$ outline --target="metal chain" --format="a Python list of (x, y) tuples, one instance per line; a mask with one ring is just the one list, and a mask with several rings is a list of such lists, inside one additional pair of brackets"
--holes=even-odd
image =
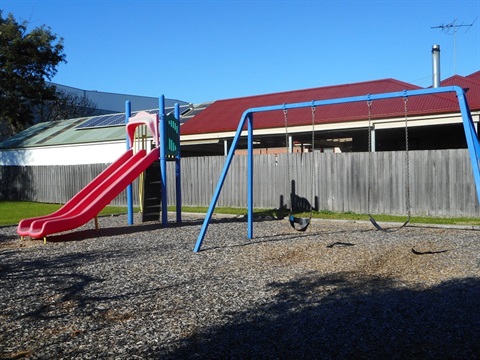
[(368, 174), (367, 183), (367, 214), (370, 215), (371, 182), (371, 156), (372, 158), (371, 149), (371, 113), (372, 101), (368, 99), (367, 103), (368, 109), (368, 159), (367, 164), (368, 162), (367, 176)]
[(407, 108), (408, 97), (404, 96), (404, 105), (405, 127), (405, 168), (406, 166), (405, 175), (405, 184), (406, 198), (405, 198), (408, 217), (410, 218), (411, 213), (410, 192), (410, 185), (409, 162), (409, 148), (408, 125), (408, 106)]
[(315, 116), (316, 106), (315, 108), (314, 103), (312, 100), (312, 105), (311, 109), (312, 115), (312, 144), (311, 165), (310, 163), (311, 171), (311, 179), (312, 185), (311, 183), (310, 212), (310, 216), (311, 218), (313, 208), (314, 206), (314, 197), (315, 193), (314, 189), (315, 185), (315, 179), (314, 164), (315, 164), (314, 160), (315, 152), (314, 153), (315, 145)]
[(287, 188), (289, 188), (288, 205), (290, 212), (293, 210), (292, 207), (292, 184), (290, 176), (290, 165), (289, 156), (290, 149), (289, 145), (288, 124), (288, 111), (284, 105), (283, 114), (284, 112), (285, 132), (286, 149), (287, 153), (286, 155), (287, 163), (287, 179), (288, 183)]

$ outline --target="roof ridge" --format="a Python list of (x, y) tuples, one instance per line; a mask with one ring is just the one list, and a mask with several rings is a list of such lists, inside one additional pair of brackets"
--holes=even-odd
[(342, 84), (330, 85), (315, 87), (293, 90), (278, 91), (278, 92), (259, 94), (246, 96), (242, 96), (217, 100), (215, 102), (233, 101), (266, 97), (271, 96), (276, 96), (285, 94), (302, 93), (311, 91), (332, 89), (336, 89), (344, 87), (359, 86), (369, 84), (373, 84), (383, 82), (387, 82), (394, 83), (402, 85), (406, 85), (408, 90), (417, 89), (421, 89), (421, 87), (416, 85), (405, 82), (397, 79), (391, 78), (382, 78), (384, 79), (369, 80), (350, 83)]
[[(440, 83), (456, 81), (454, 80), (457, 79), (473, 84), (478, 85), (480, 86), (480, 81), (476, 80), (473, 79), (467, 76), (464, 76), (456, 74), (444, 80)], [(479, 72), (480, 74), (480, 71)]]
[(464, 77), (470, 78), (474, 76), (480, 75), (480, 70), (476, 71), (475, 72), (470, 74)]

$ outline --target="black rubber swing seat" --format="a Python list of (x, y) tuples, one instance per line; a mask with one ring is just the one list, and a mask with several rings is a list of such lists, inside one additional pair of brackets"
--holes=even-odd
[(291, 224), (292, 228), (298, 231), (306, 231), (306, 230), (310, 224), (311, 220), (310, 218), (300, 218), (293, 216), (295, 215), (290, 215), (289, 218), (290, 226)]
[(384, 228), (378, 224), (376, 220), (370, 215), (369, 214), (370, 221), (374, 226), (376, 229), (381, 231), (388, 232), (394, 232), (399, 230), (408, 225), (410, 221), (410, 216), (408, 216), (407, 220), (400, 226), (396, 228)]

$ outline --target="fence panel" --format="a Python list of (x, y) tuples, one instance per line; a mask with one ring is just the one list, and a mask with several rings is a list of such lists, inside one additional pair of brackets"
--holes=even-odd
[[(372, 214), (381, 213), (402, 215), (407, 213), (405, 200), (406, 188), (405, 183), (406, 169), (405, 152), (353, 153), (316, 153), (261, 155), (254, 155), (254, 206), (258, 208), (276, 208), (290, 204), (290, 186), (294, 191), (297, 205), (309, 203), (324, 211), (367, 213), (368, 160), (371, 155), (371, 186), (370, 209)], [(479, 217), (480, 213), (467, 149), (450, 150), (409, 151), (409, 184), (411, 199), (411, 211), (413, 215)], [(0, 167), (0, 200), (28, 200), (42, 202), (65, 203), (109, 164), (93, 164), (73, 166), (40, 166), (32, 167), (10, 166)], [(215, 189), (225, 161), (223, 156), (183, 158), (181, 162), (182, 205), (208, 206)], [(218, 201), (218, 206), (247, 207), (247, 156), (235, 156), (233, 160)], [(175, 205), (175, 163), (170, 161), (167, 165), (168, 205)], [(122, 191), (111, 203), (115, 205), (126, 205), (126, 192)], [(134, 204), (138, 204), (138, 180), (133, 183)]]

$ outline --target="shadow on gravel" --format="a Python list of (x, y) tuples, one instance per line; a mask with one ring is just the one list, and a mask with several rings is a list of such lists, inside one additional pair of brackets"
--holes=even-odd
[(120, 227), (99, 228), (98, 230), (92, 229), (74, 231), (57, 235), (52, 235), (47, 238), (49, 242), (55, 243), (60, 242), (79, 241), (94, 238), (100, 238), (116, 236), (123, 235), (127, 235), (136, 233), (153, 231), (162, 228), (158, 223), (147, 223), (149, 224), (136, 225)]
[[(127, 249), (70, 254), (49, 259), (26, 259), (9, 263), (7, 268), (0, 272), (0, 302), (2, 306), (0, 317), (21, 325), (38, 324), (38, 331), (71, 321), (73, 317), (81, 319), (77, 326), (85, 331), (85, 357), (79, 350), (71, 349), (66, 358), (105, 358), (192, 359), (454, 359), (478, 359), (480, 352), (480, 278), (470, 278), (451, 280), (430, 288), (410, 288), (389, 278), (361, 276), (357, 273), (341, 272), (327, 275), (313, 272), (290, 282), (273, 282), (259, 289), (259, 295), (251, 307), (242, 306), (242, 288), (239, 284), (237, 298), (224, 298), (226, 302), (239, 302), (238, 310), (229, 312), (216, 310), (201, 324), (201, 314), (211, 306), (208, 299), (221, 298), (222, 294), (203, 286), (201, 282), (186, 278), (187, 283), (157, 284), (146, 289), (125, 281), (116, 294), (102, 290), (106, 279), (85, 274), (77, 269), (86, 263), (99, 264), (103, 259), (134, 260), (136, 255)], [(135, 314), (122, 311), (117, 312), (109, 310), (115, 302), (132, 312), (130, 300), (139, 305), (150, 304), (158, 296), (177, 296), (179, 315), (183, 307), (192, 306), (191, 293), (200, 296), (195, 306), (203, 306), (198, 313), (200, 330), (188, 338), (174, 337), (170, 343), (154, 343), (147, 337), (134, 338), (136, 342), (142, 342), (146, 345), (140, 349), (132, 347), (131, 339), (112, 343), (112, 355), (94, 352), (95, 334), (112, 328), (126, 319), (134, 318)], [(38, 358), (64, 341), (74, 341), (77, 337), (59, 328), (59, 333), (32, 350), (39, 351)], [(2, 341), (15, 341), (17, 327), (5, 332), (6, 320), (0, 327), (0, 358), (16, 358), (2, 347)], [(175, 334), (175, 330), (159, 321), (151, 323), (150, 334), (165, 332)], [(210, 326), (214, 321), (223, 321), (224, 325)], [(174, 328), (183, 322), (181, 317), (174, 324)], [(245, 298), (245, 304), (252, 304), (252, 299)], [(182, 292), (188, 285), (192, 289)], [(18, 293), (15, 287), (23, 287)]]
[(269, 284), (270, 289), (278, 294), (271, 303), (231, 314), (227, 325), (207, 328), (191, 337), (183, 339), (179, 348), (169, 351), (164, 349), (155, 354), (155, 358), (182, 359), (252, 358), (265, 359), (465, 359), (478, 359), (480, 352), (479, 334), (480, 330), (480, 279), (472, 278), (449, 281), (428, 289), (414, 289), (401, 287), (392, 280), (381, 278), (359, 278), (349, 272), (318, 277), (316, 273), (292, 282)]
[[(345, 234), (347, 235), (351, 235), (355, 233), (372, 233), (377, 230), (372, 229), (365, 230), (346, 230), (324, 231), (309, 231), (305, 232), (293, 231), (289, 233), (275, 234), (270, 234), (262, 236), (254, 236), (254, 238), (240, 244), (215, 245), (210, 242), (206, 242), (201, 249), (200, 252), (208, 251), (218, 249), (241, 247), (253, 246), (260, 243), (269, 243), (291, 241), (300, 240), (306, 238), (318, 238), (327, 235), (335, 235), (339, 237)], [(343, 246), (353, 246), (356, 244), (350, 243), (346, 243), (338, 242), (333, 245), (329, 245), (326, 247)]]
[[(3, 296), (7, 297), (17, 291), (9, 287), (29, 285), (23, 296), (32, 301), (25, 301), (26, 306), (21, 310), (25, 311), (21, 314), (9, 314), (13, 321), (24, 319), (47, 320), (63, 317), (71, 310), (62, 306), (74, 300), (78, 306), (83, 309), (88, 299), (83, 296), (84, 289), (92, 283), (102, 283), (103, 279), (90, 276), (77, 271), (77, 267), (86, 262), (96, 261), (98, 254), (92, 253), (81, 253), (79, 254), (65, 255), (51, 259), (37, 259), (17, 261), (6, 266), (4, 273), (0, 272), (0, 283), (5, 286), (6, 291), (0, 298), (6, 303)], [(25, 299), (18, 298), (16, 303), (23, 303)], [(4, 276), (8, 281), (3, 284)], [(9, 253), (14, 255), (16, 250)]]
[[(154, 231), (162, 229), (162, 223), (155, 221), (131, 225), (124, 224), (125, 226), (102, 228), (101, 226), (98, 230), (93, 229), (79, 230), (72, 230), (72, 231), (60, 234), (54, 234), (47, 237), (48, 242), (60, 242), (79, 241), (92, 238), (100, 238), (107, 237)], [(168, 224), (168, 228), (173, 228), (191, 226), (199, 226), (203, 224), (203, 219), (185, 220), (181, 223), (176, 223), (172, 222)], [(225, 218), (212, 219), (211, 224), (237, 223), (247, 222), (245, 217), (229, 217)], [(260, 217), (255, 218), (255, 222), (272, 221), (279, 221), (276, 219)], [(41, 239), (36, 239), (39, 241), (44, 241)]]

